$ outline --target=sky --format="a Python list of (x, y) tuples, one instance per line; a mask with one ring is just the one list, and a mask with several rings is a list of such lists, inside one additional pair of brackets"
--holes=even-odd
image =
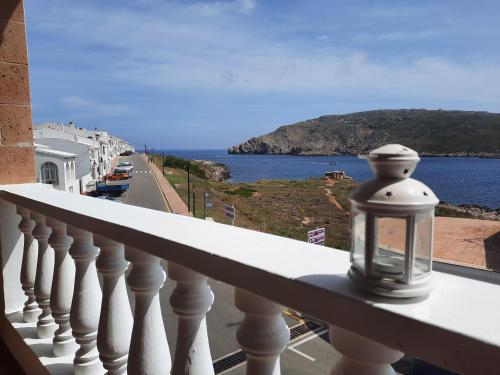
[(304, 0), (240, 0), (200, 1), (178, 0), (25, 0), (34, 123), (73, 121), (79, 126), (91, 129), (96, 127), (126, 139), (140, 149), (146, 144), (157, 149), (223, 149), (272, 131), (279, 126), (329, 114), (340, 114), (377, 109), (413, 108), (475, 110), (500, 112), (500, 1), (423, 0), (415, 1), (391, 0), (370, 1)]

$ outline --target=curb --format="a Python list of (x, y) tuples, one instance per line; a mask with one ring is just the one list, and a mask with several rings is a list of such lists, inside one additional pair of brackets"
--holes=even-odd
[[(142, 154), (142, 156), (151, 170), (152, 170), (157, 184), (163, 196), (168, 209), (172, 213), (187, 216), (193, 216), (189, 211), (188, 213), (187, 207), (174, 189), (170, 184), (167, 179), (164, 178), (162, 173), (157, 166), (153, 163), (149, 163), (146, 156)], [(176, 210), (174, 208), (176, 204), (172, 201), (177, 201), (181, 203)], [(165, 189), (163, 185), (168, 185), (169, 189), (168, 193)]]

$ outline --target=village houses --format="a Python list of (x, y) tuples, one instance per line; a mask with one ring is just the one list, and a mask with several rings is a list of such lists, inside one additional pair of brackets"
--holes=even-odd
[(106, 174), (111, 172), (113, 158), (126, 151), (135, 149), (126, 141), (102, 131), (85, 129), (77, 126), (70, 121), (67, 125), (60, 123), (45, 123), (32, 126), (35, 142), (35, 152), (37, 181), (42, 183), (51, 184), (57, 189), (77, 193), (85, 193), (89, 183), (103, 178)]

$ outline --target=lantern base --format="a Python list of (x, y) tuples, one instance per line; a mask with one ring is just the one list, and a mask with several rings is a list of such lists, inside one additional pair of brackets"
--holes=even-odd
[(424, 297), (430, 294), (432, 287), (432, 278), (430, 272), (428, 275), (421, 277), (409, 284), (392, 280), (380, 278), (366, 278), (358, 268), (352, 266), (348, 272), (349, 277), (355, 282), (357, 286), (366, 291), (375, 294), (386, 297), (397, 298), (407, 298)]

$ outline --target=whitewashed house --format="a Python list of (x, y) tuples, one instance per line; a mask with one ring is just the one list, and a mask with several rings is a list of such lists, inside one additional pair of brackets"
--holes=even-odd
[[(70, 177), (77, 180), (78, 189), (73, 190), (76, 192), (83, 193), (87, 190), (87, 185), (92, 180), (96, 180), (93, 175), (90, 155), (91, 151), (87, 145), (70, 140), (57, 138), (43, 138), (35, 141), (43, 142), (43, 145), (50, 147), (49, 150), (55, 150), (76, 155), (75, 158), (74, 172)], [(36, 153), (36, 157), (38, 157), (38, 153)]]
[[(90, 161), (90, 173), (93, 180), (98, 180), (111, 171), (112, 167), (112, 159), (124, 151), (135, 150), (128, 142), (110, 135), (106, 132), (81, 128), (71, 122), (67, 125), (55, 123), (46, 123), (33, 126), (34, 137), (37, 142), (44, 143), (47, 138), (51, 139), (55, 138), (69, 140), (84, 145), (88, 148)], [(60, 149), (64, 151), (69, 151), (66, 149)]]
[(34, 138), (36, 142), (43, 143), (45, 139), (54, 139), (54, 138), (70, 140), (84, 145), (88, 148), (90, 160), (90, 170), (92, 179), (97, 180), (106, 174), (105, 163), (100, 151), (100, 143), (94, 139), (92, 135), (86, 135), (86, 136), (75, 134), (75, 132), (69, 131), (68, 128), (61, 124), (49, 123), (37, 125), (33, 125)]
[(80, 193), (80, 186), (79, 181), (76, 177), (76, 159), (78, 155), (68, 152), (53, 149), (45, 145), (35, 144), (35, 168), (37, 180), (39, 182), (52, 185), (56, 189), (74, 193)]

